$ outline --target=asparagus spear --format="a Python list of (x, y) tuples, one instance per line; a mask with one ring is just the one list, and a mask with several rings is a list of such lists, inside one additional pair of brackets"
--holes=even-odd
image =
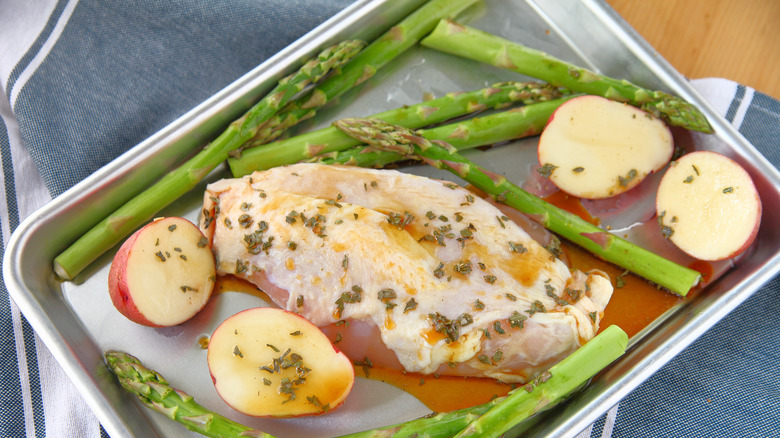
[[(442, 122), (457, 117), (491, 108), (496, 109), (503, 108), (513, 103), (529, 104), (546, 101), (560, 97), (563, 93), (553, 86), (531, 82), (521, 83), (513, 82), (495, 84), (485, 89), (464, 93), (450, 93), (440, 98), (380, 113), (373, 116), (388, 122), (413, 129)], [(239, 158), (229, 158), (228, 163), (234, 177), (239, 177), (257, 170), (264, 170), (277, 166), (302, 161), (326, 153), (345, 150), (361, 143), (333, 127), (327, 127), (322, 129), (302, 134), (298, 136), (246, 150)]]
[[(460, 122), (417, 131), (417, 134), (431, 141), (439, 140), (446, 141), (460, 151), (473, 148), (536, 135), (542, 131), (552, 113), (564, 102), (572, 97), (566, 97), (549, 101), (536, 103), (481, 117), (477, 117)], [(318, 156), (315, 161), (331, 164), (344, 164), (365, 167), (382, 167), (409, 158), (395, 152), (376, 149), (370, 146), (358, 146), (342, 151), (336, 151)], [(355, 143), (361, 143), (353, 139)]]
[[(214, 141), (221, 147), (208, 147), (175, 171), (170, 173), (96, 225), (55, 259), (53, 266), (55, 273), (64, 280), (72, 279), (98, 257), (162, 209), (191, 189), (199, 182), (218, 164), (226, 159), (229, 152), (238, 149), (249, 139), (242, 135), (223, 135)], [(255, 139), (263, 137), (269, 130), (277, 133), (305, 117), (313, 115), (312, 110), (326, 103), (372, 76), (379, 68), (419, 41), (425, 34), (429, 33), (440, 19), (456, 15), (478, 0), (431, 0), (388, 31), (340, 68), (339, 74), (333, 76), (311, 91), (307, 97), (294, 100), (284, 107), (282, 116), (275, 115), (262, 123), (259, 117), (248, 118), (257, 125), (251, 129), (239, 130), (239, 134), (253, 134)], [(285, 103), (279, 101), (277, 108)], [(277, 97), (268, 97), (275, 102)], [(231, 131), (236, 128), (232, 126), (227, 131)], [(272, 92), (270, 96), (278, 96)]]
[[(530, 383), (511, 391), (508, 395), (477, 406), (445, 413), (438, 413), (399, 424), (342, 436), (341, 438), (405, 438), (409, 437), (426, 438), (448, 438), (460, 432), (463, 436), (498, 436), (509, 428), (539, 411), (557, 403), (624, 353), (628, 339), (626, 333), (616, 326), (610, 326), (562, 361)], [(110, 351), (105, 353), (109, 368), (118, 378), (120, 383), (125, 389), (134, 394), (147, 406), (199, 433), (211, 437), (229, 438), (242, 436), (273, 438), (272, 436), (240, 424), (202, 407), (191, 397), (178, 390), (172, 389), (160, 374), (143, 366), (136, 357), (117, 351)]]
[(318, 109), (350, 89), (362, 83), (373, 76), (378, 70), (417, 43), (436, 26), (441, 19), (454, 17), (478, 0), (430, 0), (378, 38), (350, 62), (343, 66), (340, 74), (322, 83), (310, 95), (292, 102), (265, 125), (244, 149), (264, 144), (274, 140), (289, 127), (313, 116)]
[(288, 102), (308, 85), (321, 79), (330, 71), (338, 67), (359, 52), (364, 45), (362, 41), (352, 40), (327, 48), (315, 58), (307, 62), (296, 72), (281, 80), (275, 88), (240, 118), (232, 123), (220, 136), (192, 158), (132, 199), (96, 225), (58, 256), (54, 259), (54, 270), (62, 279), (72, 279), (101, 254), (116, 244), (133, 230), (150, 219), (159, 211), (193, 188), (213, 169), (228, 158), (228, 153), (254, 136), (261, 125), (283, 105)]
[(403, 127), (388, 124), (378, 119), (362, 118), (336, 120), (334, 125), (348, 134), (378, 149), (395, 152), (408, 157), (419, 157), (432, 166), (450, 171), (496, 199), (530, 216), (547, 228), (602, 258), (683, 296), (700, 280), (700, 274), (696, 271), (679, 265), (600, 228), (523, 190), (502, 176), (486, 171), (461, 155), (448, 143), (440, 141), (430, 141)]
[[(117, 376), (121, 386), (138, 397), (144, 405), (184, 425), (189, 429), (207, 436), (224, 438), (243, 437), (273, 438), (273, 436), (253, 429), (210, 411), (200, 405), (190, 396), (179, 390), (171, 388), (165, 378), (155, 371), (148, 369), (135, 357), (126, 353), (111, 350), (104, 353), (110, 370)], [(344, 436), (349, 438), (372, 437), (450, 437), (467, 426), (473, 420), (498, 404), (504, 398), (498, 398), (488, 403), (447, 413), (439, 413), (397, 425)]]
[(456, 434), (454, 438), (476, 437), (487, 438), (498, 437), (520, 422), (537, 412), (558, 402), (624, 353), (628, 342), (628, 335), (617, 326), (613, 325), (608, 327), (586, 344), (538, 377), (531, 384), (510, 393), (503, 402), (492, 407), (489, 411), (470, 423), (468, 427)]
[(148, 407), (183, 425), (189, 429), (209, 437), (218, 438), (241, 437), (274, 438), (272, 435), (250, 428), (211, 411), (197, 403), (191, 396), (170, 387), (168, 382), (158, 373), (145, 367), (138, 359), (128, 354), (117, 351), (106, 351), (105, 356), (109, 368), (117, 377), (122, 387), (134, 394)]
[(548, 54), (473, 28), (448, 20), (442, 20), (431, 34), (420, 42), (423, 46), (504, 68), (567, 88), (573, 91), (597, 95), (632, 104), (666, 120), (670, 124), (688, 129), (709, 133), (714, 131), (703, 114), (693, 105), (682, 99), (663, 92), (650, 90), (639, 87), (627, 81), (610, 78), (558, 59)]

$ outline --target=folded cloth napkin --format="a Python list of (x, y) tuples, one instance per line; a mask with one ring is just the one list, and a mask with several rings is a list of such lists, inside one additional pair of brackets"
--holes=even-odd
[[(59, 194), (248, 71), (347, 5), (352, 0), (178, 1), (127, 0), (120, 3), (94, 0), (4, 0), (0, 5), (0, 147), (1, 171), (0, 216), (4, 245), (21, 220)], [(780, 279), (774, 279), (582, 433), (583, 437), (777, 436), (776, 420), (780, 407), (780, 324), (776, 324), (780, 309)], [(108, 435), (12, 301), (0, 281), (0, 437), (95, 437)], [(776, 166), (780, 166), (780, 102), (747, 87), (722, 79), (693, 80), (700, 92)]]

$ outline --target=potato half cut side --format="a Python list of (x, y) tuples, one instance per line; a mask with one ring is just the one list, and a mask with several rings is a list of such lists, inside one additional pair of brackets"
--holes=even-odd
[(759, 195), (751, 178), (742, 166), (726, 156), (710, 151), (697, 151), (685, 155), (673, 163), (664, 175), (658, 189), (656, 204), (658, 218), (663, 234), (682, 250), (696, 259), (715, 261), (733, 257), (745, 251), (755, 239), (761, 222), (762, 206)]
[(564, 103), (553, 114), (540, 137), (538, 148), (538, 155), (541, 169), (560, 190), (579, 198), (600, 199), (618, 195), (636, 186), (650, 174), (663, 168), (673, 156), (674, 144), (670, 130), (661, 120), (640, 109), (597, 96), (580, 96)]
[(205, 237), (196, 225), (186, 219), (178, 217), (168, 217), (154, 220), (137, 231), (126, 240), (115, 255), (109, 273), (109, 293), (115, 307), (127, 318), (139, 324), (156, 327), (171, 326), (185, 322), (199, 312), (209, 300), (215, 283), (215, 263), (213, 255)]
[(225, 320), (215, 331), (209, 341), (208, 354), (208, 365), (217, 392), (226, 403), (238, 411), (251, 416), (280, 418), (319, 414), (335, 408), (343, 403), (352, 388), (354, 380), (354, 369), (350, 360), (342, 353), (336, 350), (321, 330), (300, 315), (277, 308), (262, 307), (242, 311)]

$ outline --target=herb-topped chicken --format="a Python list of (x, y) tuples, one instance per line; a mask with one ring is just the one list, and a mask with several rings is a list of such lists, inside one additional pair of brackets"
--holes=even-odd
[(509, 382), (524, 382), (559, 361), (595, 335), (602, 315), (613, 289), (605, 273), (572, 271), (490, 203), (454, 184), (394, 171), (314, 164), (300, 164), (275, 168), (238, 179), (227, 179), (211, 184), (207, 189), (200, 226), (211, 240), (218, 272), (245, 278), (264, 290), (279, 307), (299, 313), (325, 330), (343, 351), (354, 359), (413, 372), (486, 376)]

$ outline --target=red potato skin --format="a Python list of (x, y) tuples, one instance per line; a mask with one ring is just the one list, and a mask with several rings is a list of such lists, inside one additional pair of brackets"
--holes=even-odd
[[(224, 402), (233, 409), (246, 415), (257, 418), (288, 419), (294, 418), (318, 416), (334, 410), (345, 403), (347, 396), (337, 404), (329, 407), (328, 411), (321, 411), (296, 415), (254, 415), (244, 412), (232, 405), (219, 394), (216, 377), (210, 370), (209, 372), (212, 382), (215, 386), (217, 393)], [(322, 330), (299, 314), (284, 309), (273, 307), (262, 307), (260, 308), (252, 308), (244, 310), (236, 314), (237, 315), (248, 312), (253, 312), (262, 309), (269, 309), (275, 311), (282, 312), (287, 315), (291, 315), (299, 320), (299, 324), (304, 324), (310, 326), (313, 330), (322, 331)], [(352, 362), (344, 353), (331, 343), (330, 345), (336, 354), (342, 357), (347, 363), (351, 364)], [(344, 393), (348, 394), (351, 392), (355, 379), (354, 368), (351, 368), (352, 372), (351, 377), (351, 383)], [(221, 328), (218, 326), (214, 333), (215, 333)], [(211, 354), (210, 350), (206, 355)]]
[(160, 325), (152, 323), (138, 309), (130, 296), (125, 267), (126, 267), (129, 256), (136, 240), (144, 228), (137, 231), (126, 240), (115, 255), (110, 268), (108, 278), (108, 288), (110, 297), (114, 306), (120, 313), (133, 322), (146, 326), (153, 327), (161, 327)]
[[(755, 194), (755, 198), (757, 202), (757, 208), (756, 221), (753, 230), (748, 238), (742, 246), (731, 254), (718, 260), (723, 260), (736, 257), (746, 251), (754, 242), (758, 234), (762, 220), (763, 214), (763, 205), (758, 191), (755, 187), (755, 183), (751, 177), (751, 182), (753, 185)], [(729, 157), (725, 157), (732, 161)]]

